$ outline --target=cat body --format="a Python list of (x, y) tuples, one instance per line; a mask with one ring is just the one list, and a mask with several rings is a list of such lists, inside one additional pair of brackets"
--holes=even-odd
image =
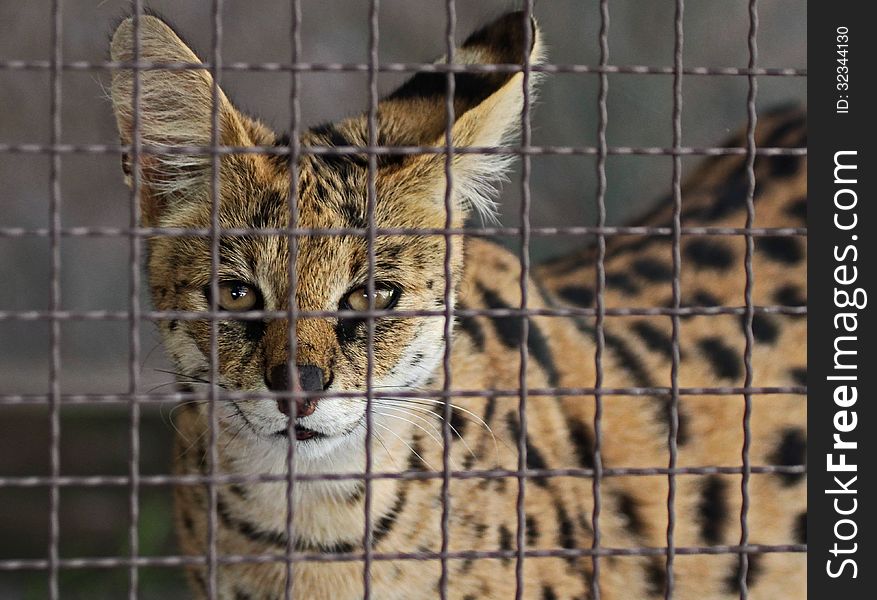
[[(672, 318), (666, 314), (618, 315), (612, 309), (672, 307), (672, 236), (607, 236), (602, 325), (585, 309), (596, 307), (596, 250), (588, 249), (532, 268), (522, 282), (519, 256), (479, 237), (435, 235), (434, 230), (462, 227), (470, 214), (491, 214), (493, 184), (501, 178), (511, 155), (456, 151), (451, 160), (454, 187), (446, 198), (446, 155), (384, 153), (375, 158), (373, 213), (369, 208), (369, 159), (364, 154), (303, 152), (296, 156), (296, 226), (306, 231), (293, 247), (287, 234), (221, 235), (217, 284), (212, 286), (211, 236), (155, 236), (149, 240), (148, 272), (154, 307), (160, 311), (226, 311), (216, 326), (218, 392), (254, 392), (216, 403), (216, 463), (210, 468), (210, 411), (206, 403), (188, 403), (179, 409), (175, 472), (182, 475), (266, 475), (269, 480), (216, 483), (214, 508), (206, 484), (180, 485), (175, 489), (177, 531), (184, 554), (208, 557), (210, 512), (215, 509), (216, 573), (201, 564), (188, 568), (198, 598), (213, 588), (226, 600), (284, 598), (289, 550), (298, 556), (291, 569), (293, 597), (333, 600), (363, 598), (365, 522), (370, 523), (369, 595), (380, 600), (437, 598), (444, 579), (449, 599), (514, 598), (520, 557), (524, 599), (591, 598), (597, 564), (601, 599), (663, 598), (667, 582), (665, 553), (630, 549), (667, 547), (670, 422), (677, 415), (678, 468), (727, 467), (732, 471), (675, 475), (673, 547), (718, 549), (740, 543), (741, 457), (745, 403), (742, 393), (684, 393), (671, 400)], [(172, 152), (172, 146), (210, 146), (213, 82), (207, 70), (141, 70), (136, 120), (132, 71), (117, 71), (112, 93), (123, 144), (133, 143), (135, 122), (145, 148), (137, 174), (126, 155), (126, 173), (138, 186), (144, 227), (210, 229), (212, 222), (212, 156)], [(220, 155), (217, 220), (221, 228), (289, 228), (290, 164), (286, 153), (229, 152)], [(502, 146), (520, 127), (525, 75), (518, 71), (456, 74), (452, 137), (455, 147)], [(680, 317), (678, 385), (682, 388), (743, 387), (746, 319), (741, 313)], [(743, 306), (745, 237), (683, 235), (680, 302), (683, 307)], [(445, 73), (419, 73), (378, 104), (376, 137), (380, 146), (444, 146), (447, 122)], [(748, 481), (749, 543), (769, 546), (802, 543), (806, 505), (803, 473), (753, 472)], [(684, 188), (682, 226), (743, 227), (749, 181), (743, 155), (711, 158)], [(803, 395), (779, 393), (751, 396), (751, 464), (794, 467), (803, 464), (806, 414)], [(806, 364), (806, 323), (802, 315), (754, 313), (753, 386), (800, 386)], [(754, 305), (804, 304), (806, 243), (798, 236), (757, 237), (753, 259)], [(769, 155), (755, 160), (756, 227), (802, 226), (806, 187), (805, 158)], [(452, 58), (465, 64), (539, 64), (543, 55), (540, 31), (521, 13), (510, 13), (471, 35)], [(674, 556), (675, 599), (737, 598), (741, 556), (725, 551)], [(183, 386), (196, 392), (211, 374), (211, 325), (208, 319), (166, 320), (158, 324)], [(769, 552), (748, 555), (749, 598), (805, 597), (804, 554)], [(290, 148), (290, 142), (239, 111), (218, 91), (218, 141), (226, 147)], [(162, 20), (144, 15), (140, 20), (140, 59), (158, 62), (201, 62)], [(368, 146), (368, 120), (363, 115), (305, 131), (298, 148)], [(790, 109), (762, 116), (756, 136), (760, 146), (799, 146), (806, 127), (802, 113)], [(293, 518), (287, 524), (288, 445), (294, 435), (296, 475), (332, 474), (333, 480), (300, 480), (292, 487)], [(247, 311), (286, 311), (295, 299), (295, 379), (290, 371), (289, 319), (247, 317)], [(129, 18), (114, 34), (113, 60), (133, 59), (133, 23)], [(366, 471), (366, 390), (371, 388), (371, 480), (355, 477)], [(666, 201), (643, 225), (671, 227), (673, 211)], [(372, 222), (378, 230), (431, 230), (423, 233), (366, 235)], [(283, 392), (304, 390), (318, 397), (295, 402), (282, 397)], [(600, 388), (623, 392), (597, 395), (597, 346), (602, 346)], [(449, 342), (445, 342), (446, 310), (456, 311)], [(446, 436), (449, 468), (463, 477), (442, 477)], [(521, 383), (526, 383), (526, 424), (521, 423)], [(356, 310), (379, 310), (372, 327)], [(443, 390), (452, 390), (446, 430)], [(532, 316), (522, 321), (522, 289)], [(589, 555), (598, 532), (601, 557)], [(519, 478), (519, 444), (527, 455)], [(318, 553), (336, 553), (336, 560), (319, 560)], [(222, 560), (261, 555), (271, 560)], [(594, 486), (594, 469), (606, 473)]]

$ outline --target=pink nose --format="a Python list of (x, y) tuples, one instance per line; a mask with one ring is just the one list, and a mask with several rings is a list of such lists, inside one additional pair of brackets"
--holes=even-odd
[[(279, 392), (288, 391), (322, 391), (324, 387), (324, 373), (322, 369), (313, 365), (297, 365), (298, 381), (293, 389), (290, 385), (289, 369), (286, 364), (280, 364), (271, 368), (265, 381), (270, 390)], [(296, 403), (296, 417), (308, 416), (314, 412), (318, 403), (317, 399), (311, 398), (297, 398)], [(278, 410), (285, 415), (290, 416), (290, 404), (289, 399), (281, 398), (277, 400)]]
[[(315, 411), (317, 404), (317, 399), (296, 399), (296, 417), (304, 417), (310, 415)], [(282, 398), (277, 399), (278, 410), (285, 415), (290, 416), (290, 404), (288, 399)]]

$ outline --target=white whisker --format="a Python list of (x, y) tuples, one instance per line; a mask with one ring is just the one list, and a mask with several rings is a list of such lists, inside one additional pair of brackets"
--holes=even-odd
[[(395, 459), (386, 446), (379, 432), (373, 430), (372, 434), (376, 436), (376, 438), (393, 464), (396, 469), (399, 469), (399, 465)], [(364, 429), (366, 429), (365, 423), (364, 421), (359, 424)]]
[[(435, 413), (434, 411), (421, 407), (405, 406), (404, 403), (395, 402), (390, 399), (390, 402), (377, 401), (376, 404), (384, 409), (400, 411), (410, 416), (426, 422), (430, 424), (437, 434), (441, 435), (437, 426), (425, 418), (411, 413), (411, 411), (416, 411), (426, 413), (438, 418), (441, 421), (445, 421), (444, 417)], [(450, 430), (456, 435), (473, 458), (478, 458), (464, 438), (454, 426), (448, 423)]]
[[(491, 436), (493, 442), (495, 453), (495, 459), (499, 461), (498, 441), (496, 435), (488, 424), (480, 417), (475, 413), (451, 402), (450, 407), (470, 417), (468, 420), (473, 421), (486, 429)], [(381, 398), (381, 400), (391, 400), (407, 404), (411, 404), (425, 406), (437, 406), (444, 407), (446, 402), (427, 398), (404, 398), (398, 397), (396, 398)], [(503, 445), (511, 449), (503, 440)], [(429, 411), (435, 414), (435, 411)]]
[[(431, 433), (421, 425), (403, 417), (396, 415), (373, 411), (375, 414), (390, 418), (396, 419), (408, 423), (424, 432), (428, 437), (434, 441), (439, 448), (443, 447), (442, 440)], [(432, 424), (433, 429), (438, 433), (439, 433), (438, 429)]]
[(380, 423), (374, 422), (373, 424), (386, 430), (398, 439), (433, 472), (437, 470), (417, 452), (412, 448), (410, 444), (406, 441), (394, 431), (390, 428)]

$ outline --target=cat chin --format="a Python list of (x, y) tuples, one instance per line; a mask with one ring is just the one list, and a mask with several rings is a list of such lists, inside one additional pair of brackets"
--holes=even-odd
[[(361, 475), (365, 473), (366, 455), (366, 425), (363, 417), (343, 432), (335, 435), (326, 435), (305, 440), (295, 440), (294, 461), (296, 474), (340, 474)], [(262, 435), (249, 431), (249, 441), (241, 441), (239, 446), (230, 450), (237, 455), (239, 466), (244, 466), (252, 472), (285, 473), (288, 458), (289, 438), (285, 433)], [(376, 415), (373, 432), (372, 451), (372, 467), (374, 471), (396, 470), (398, 466), (395, 462), (389, 461), (385, 444), (390, 443), (399, 435), (404, 435), (404, 431), (398, 429), (402, 422), (385, 423), (383, 419)], [(392, 427), (393, 433), (386, 437)]]
[[(306, 440), (295, 440), (295, 448), (296, 468), (301, 472), (337, 472), (338, 467), (346, 466), (350, 470), (361, 462), (360, 458), (364, 453), (363, 442), (361, 436), (350, 433), (318, 437)], [(283, 443), (282, 446), (285, 454), (288, 443)], [(325, 470), (328, 466), (332, 471)]]
[[(308, 439), (296, 439), (293, 433), (295, 469), (298, 473), (316, 473), (363, 472), (365, 463), (364, 440), (365, 425), (360, 421), (334, 434), (319, 434)], [(274, 427), (254, 426), (250, 421), (251, 426), (246, 428), (246, 433), (239, 434), (234, 441), (226, 446), (227, 451), (243, 462), (259, 462), (262, 472), (285, 472), (290, 439), (289, 432), (280, 425)]]
[[(225, 456), (231, 459), (238, 472), (286, 474), (290, 439), (294, 444), (294, 471), (299, 474), (345, 474), (360, 475), (365, 472), (366, 456), (366, 423), (364, 414), (356, 415), (356, 409), (350, 406), (342, 408), (340, 403), (331, 410), (331, 404), (323, 402), (314, 413), (297, 421), (299, 426), (317, 434), (306, 439), (296, 439), (295, 430), (287, 431), (288, 419), (279, 415), (269, 415), (253, 406), (246, 410), (234, 411), (227, 415), (230, 422), (242, 424), (227, 429), (232, 435), (229, 441), (219, 440)], [(408, 438), (409, 422), (376, 414), (373, 418), (372, 439), (372, 467), (374, 471), (394, 470), (399, 466), (388, 457), (387, 444), (395, 445)]]

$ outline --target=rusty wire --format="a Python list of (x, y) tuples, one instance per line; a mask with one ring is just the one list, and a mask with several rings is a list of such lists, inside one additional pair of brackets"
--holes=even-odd
[[(38, 570), (47, 572), (50, 600), (59, 598), (59, 570), (127, 567), (129, 600), (139, 598), (138, 570), (147, 567), (206, 566), (208, 595), (216, 596), (218, 565), (281, 562), (287, 566), (286, 599), (293, 598), (292, 565), (296, 562), (362, 561), (365, 597), (372, 595), (371, 566), (374, 561), (440, 560), (439, 597), (448, 597), (449, 559), (515, 559), (516, 598), (523, 597), (524, 560), (533, 557), (591, 558), (593, 571), (591, 597), (600, 598), (600, 558), (615, 556), (665, 556), (666, 565), (665, 599), (673, 596), (675, 555), (738, 554), (740, 598), (748, 598), (747, 573), (751, 553), (806, 552), (806, 545), (754, 545), (749, 543), (749, 478), (752, 473), (801, 474), (806, 467), (751, 464), (751, 405), (753, 395), (806, 394), (805, 386), (753, 387), (753, 316), (765, 313), (807, 315), (806, 306), (758, 306), (752, 303), (754, 238), (761, 236), (806, 236), (806, 228), (754, 228), (755, 159), (759, 156), (806, 156), (806, 148), (757, 147), (755, 142), (757, 77), (807, 77), (806, 69), (757, 67), (758, 5), (749, 0), (748, 65), (742, 68), (690, 67), (683, 66), (683, 0), (676, 0), (673, 66), (613, 65), (609, 62), (609, 1), (600, 0), (599, 64), (482, 65), (379, 62), (378, 0), (369, 1), (369, 61), (362, 64), (300, 62), (300, 2), (292, 0), (291, 63), (222, 62), (222, 0), (212, 0), (212, 49), (208, 63), (153, 63), (140, 60), (139, 20), (143, 12), (141, 0), (133, 1), (135, 43), (132, 61), (64, 61), (62, 50), (62, 0), (51, 0), (51, 60), (0, 60), (0, 71), (48, 71), (51, 77), (51, 137), (48, 144), (0, 143), (0, 153), (50, 155), (50, 220), (47, 228), (0, 227), (0, 238), (48, 238), (51, 251), (51, 280), (48, 310), (0, 310), (0, 321), (44, 321), (50, 323), (48, 394), (0, 394), (0, 405), (47, 405), (50, 428), (49, 476), (0, 476), (0, 489), (50, 488), (46, 559), (1, 559), (0, 571)], [(293, 471), (294, 444), (290, 444), (286, 475), (218, 473), (215, 403), (237, 393), (218, 388), (218, 322), (230, 317), (216, 306), (220, 239), (223, 235), (284, 235), (291, 242), (289, 310), (234, 313), (235, 320), (288, 319), (293, 377), (296, 318), (348, 317), (346, 311), (299, 311), (295, 306), (295, 250), (299, 237), (356, 235), (368, 240), (369, 290), (374, 290), (376, 236), (441, 235), (445, 240), (445, 305), (442, 310), (386, 311), (371, 309), (354, 313), (367, 320), (369, 348), (366, 392), (331, 392), (332, 397), (365, 397), (367, 406), (383, 393), (372, 388), (374, 320), (389, 314), (397, 318), (432, 317), (444, 319), (443, 388), (433, 392), (392, 392), (394, 397), (435, 397), (444, 399), (442, 472), (374, 472), (371, 453), (371, 411), (367, 409), (365, 474), (301, 474)], [(195, 398), (190, 392), (143, 393), (139, 390), (140, 330), (143, 323), (169, 319), (209, 321), (211, 332), (208, 472), (204, 475), (145, 475), (140, 473), (140, 412), (143, 405)], [(216, 486), (229, 483), (286, 482), (288, 495), (286, 535), (292, 541), (292, 489), (299, 481), (361, 479), (365, 486), (365, 523), (362, 552), (302, 553), (289, 542), (285, 553), (247, 556), (221, 554), (217, 548)], [(208, 69), (213, 77), (213, 108), (210, 145), (153, 148), (139, 139), (140, 72), (153, 69)], [(138, 225), (141, 157), (156, 153), (205, 154), (212, 159), (211, 226), (205, 229), (148, 228)], [(219, 160), (223, 155), (251, 153), (289, 156), (291, 176), (290, 202), (291, 226), (283, 229), (222, 229), (218, 221)], [(220, 78), (224, 72), (290, 72), (291, 141), (288, 146), (236, 147), (220, 145), (218, 107)], [(297, 226), (296, 158), (305, 155), (367, 155), (369, 164), (368, 227), (313, 230)], [(62, 144), (62, 72), (112, 70), (134, 69), (132, 144)], [(140, 305), (142, 239), (157, 235), (211, 239), (211, 308), (210, 313), (144, 310)], [(374, 224), (375, 174), (380, 155), (444, 154), (446, 227), (438, 229), (384, 229)], [(128, 153), (134, 166), (129, 227), (63, 227), (61, 219), (60, 159), (69, 154), (99, 155)], [(361, 147), (299, 146), (299, 73), (359, 72), (368, 74), (368, 145)], [(418, 480), (441, 479), (441, 549), (437, 552), (376, 552), (371, 547), (371, 483), (380, 479)], [(464, 310), (451, 307), (451, 248), (455, 236), (515, 236), (521, 241), (520, 307), (506, 309)], [(455, 74), (468, 73), (523, 73), (522, 139), (519, 145), (498, 147), (454, 147), (453, 138)], [(516, 154), (522, 160), (520, 227), (454, 228), (452, 218), (453, 158), (455, 154)], [(519, 317), (521, 326), (519, 387), (506, 390), (454, 390), (450, 363), (453, 319), (462, 316)], [(377, 134), (378, 73), (446, 73), (447, 80), (445, 144), (437, 146), (381, 146)], [(519, 458), (517, 468), (457, 471), (450, 468), (450, 401), (452, 397), (517, 396), (520, 425), (516, 441)], [(127, 310), (64, 311), (61, 300), (62, 242), (63, 237), (121, 237), (129, 239), (130, 284)], [(531, 144), (529, 81), (532, 73), (590, 73), (599, 76), (597, 144), (593, 146), (537, 146)], [(587, 395), (595, 397), (594, 468), (534, 469), (527, 466), (527, 398), (542, 395)], [(61, 324), (70, 321), (127, 321), (129, 334), (129, 387), (125, 394), (62, 394)], [(587, 316), (596, 318), (595, 381), (592, 388), (534, 389), (527, 385), (529, 316)], [(115, 476), (62, 476), (60, 466), (61, 406), (126, 404), (130, 407), (128, 475)], [(672, 376), (667, 387), (608, 388), (603, 386), (604, 318), (631, 315), (662, 316), (672, 321)], [(593, 479), (592, 548), (536, 550), (526, 549), (524, 504), (528, 478), (569, 476)], [(59, 507), (62, 488), (124, 487), (128, 489), (129, 525), (128, 556), (62, 558), (59, 553)], [(596, 236), (596, 291), (594, 308), (528, 308), (531, 237), (561, 235)], [(139, 543), (140, 493), (143, 488), (206, 484), (209, 498), (208, 549), (206, 556), (141, 556)], [(644, 395), (670, 398), (667, 468), (607, 468), (601, 462), (603, 397)], [(516, 545), (509, 551), (450, 551), (451, 480), (509, 478), (518, 481)], [(651, 235), (671, 238), (673, 247), (672, 307), (613, 307), (605, 303), (606, 238), (617, 235)], [(600, 544), (601, 481), (606, 477), (665, 475), (668, 479), (666, 547), (611, 548)], [(644, 74), (673, 76), (672, 147), (610, 146), (606, 141), (608, 74)], [(681, 547), (674, 542), (676, 477), (710, 474), (741, 474), (741, 535), (738, 545)], [(673, 219), (670, 227), (610, 227), (606, 225), (607, 156), (670, 156), (673, 161), (672, 191)], [(690, 315), (741, 315), (746, 339), (744, 385), (695, 388), (679, 386), (679, 319)], [(681, 227), (681, 161), (683, 156), (727, 156), (744, 156), (748, 185), (745, 228)], [(530, 158), (546, 156), (596, 156), (596, 224), (582, 227), (533, 227), (530, 223)], [(682, 76), (736, 76), (748, 78), (746, 146), (742, 147), (692, 147), (682, 144)], [(683, 395), (742, 396), (744, 404), (740, 466), (677, 466), (678, 404)], [(681, 306), (681, 236), (741, 236), (746, 240), (744, 306)], [(456, 1), (446, 0), (446, 54), (452, 64), (456, 37)], [(280, 397), (276, 392), (246, 392), (246, 397)], [(528, 23), (533, 11), (533, 0), (525, 1), (523, 14)]]

